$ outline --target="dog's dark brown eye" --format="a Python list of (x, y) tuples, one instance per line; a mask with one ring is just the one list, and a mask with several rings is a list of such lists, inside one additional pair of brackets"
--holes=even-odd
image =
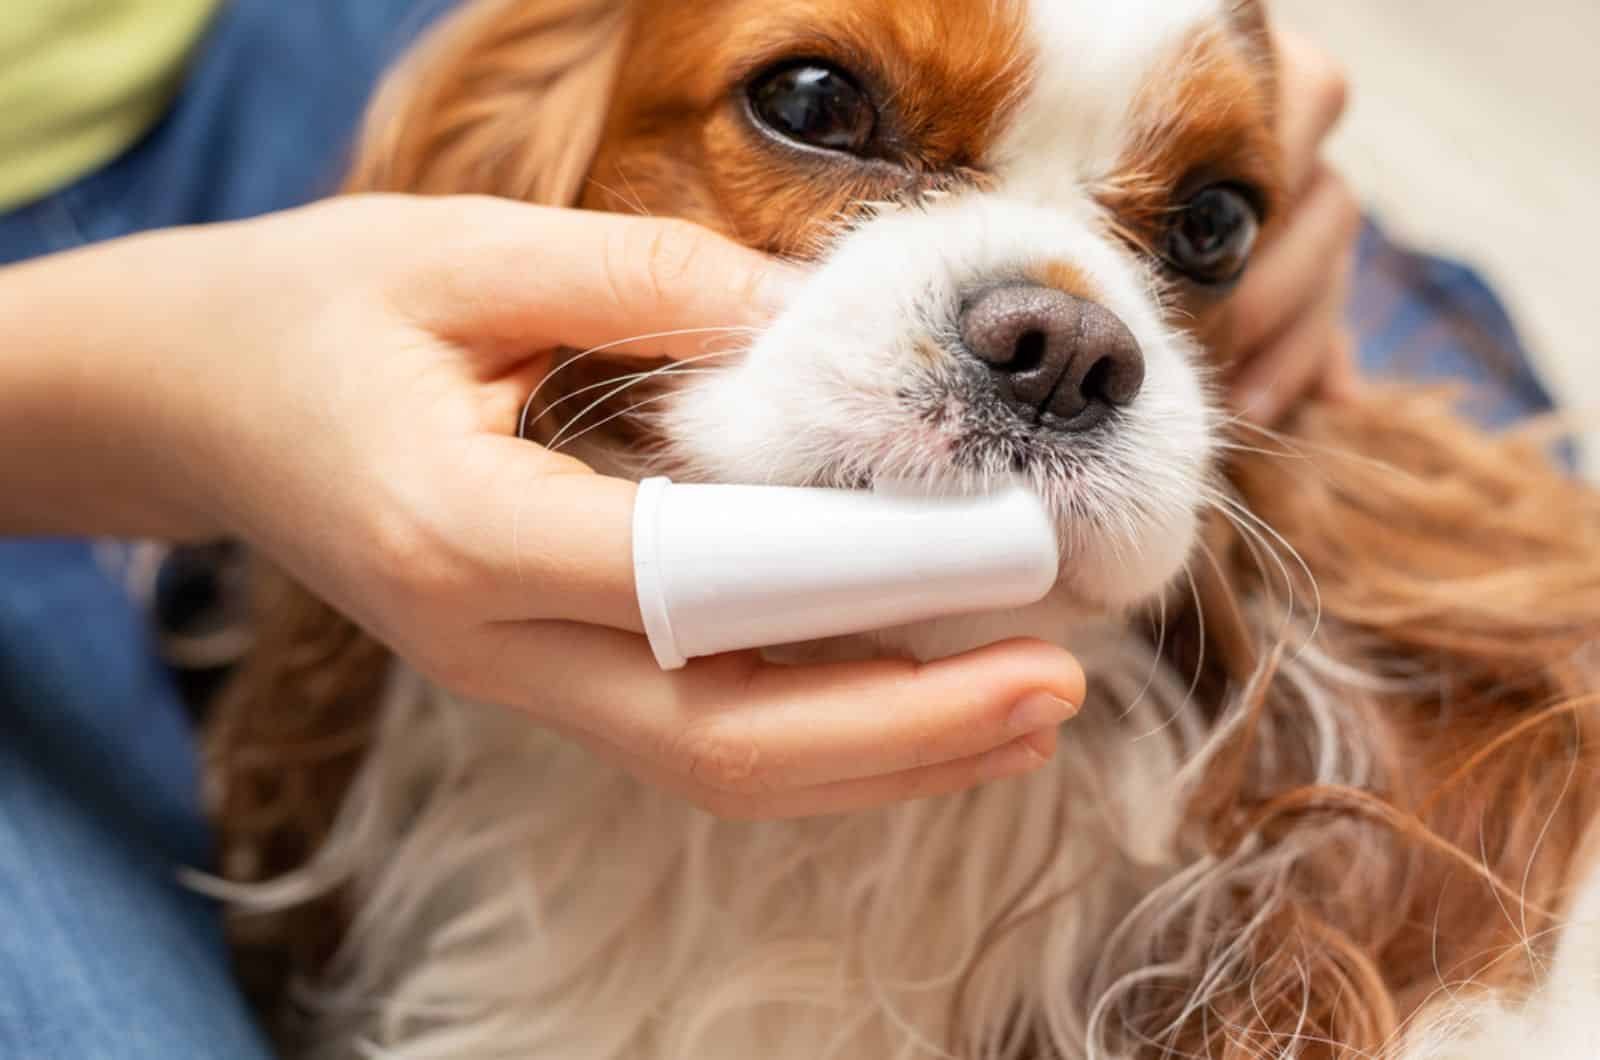
[(871, 141), (877, 120), (873, 107), (860, 87), (842, 71), (818, 62), (804, 62), (782, 66), (762, 74), (751, 84), (749, 95), (752, 111), (757, 120), (781, 136), (805, 145), (843, 152), (859, 152)]
[(1232, 185), (1214, 185), (1201, 191), (1177, 211), (1167, 238), (1166, 258), (1173, 267), (1198, 283), (1209, 285), (1227, 284), (1238, 278), (1246, 266), (1259, 234), (1260, 221), (1255, 205), (1240, 188)]

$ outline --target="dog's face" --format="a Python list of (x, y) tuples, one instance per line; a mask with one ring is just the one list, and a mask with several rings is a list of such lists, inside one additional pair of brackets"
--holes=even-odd
[(1219, 423), (1197, 334), (1219, 314), (1277, 204), (1278, 161), (1271, 121), (1272, 65), (1260, 9), (1238, 0), (812, 0), (799, 3), (638, 1), (582, 202), (591, 207), (690, 218), (761, 249), (815, 263), (796, 300), (766, 333), (707, 343), (729, 353), (695, 365), (641, 413), (661, 470), (685, 478), (731, 482), (861, 486), (881, 476), (973, 484), (1013, 471), (1026, 476), (1057, 512), (1064, 551), (1060, 592), (1076, 609), (1110, 613), (1151, 598), (1177, 575), (1194, 544)]

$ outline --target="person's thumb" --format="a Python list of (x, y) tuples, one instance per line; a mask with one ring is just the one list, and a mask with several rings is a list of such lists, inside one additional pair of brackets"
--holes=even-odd
[(452, 214), (446, 245), (431, 253), (416, 295), (426, 322), (441, 333), (476, 346), (505, 350), (513, 356), (541, 346), (602, 347), (616, 352), (683, 357), (732, 346), (779, 313), (797, 283), (798, 270), (688, 222), (534, 206), (491, 198), (461, 197), (443, 201)]

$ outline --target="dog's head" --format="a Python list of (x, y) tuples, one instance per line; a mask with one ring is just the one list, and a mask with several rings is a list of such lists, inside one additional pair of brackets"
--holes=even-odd
[[(1229, 290), (1281, 210), (1270, 47), (1257, 0), (470, 0), (386, 85), (350, 182), (359, 189), (471, 193), (686, 219), (811, 266), (797, 299), (764, 333), (709, 336), (706, 359), (646, 377), (609, 351), (567, 362), (540, 391), (541, 437), (604, 467), (712, 480), (856, 485), (885, 474), (957, 482), (1021, 471), (1054, 506), (1068, 553), (1055, 605), (1101, 615), (1150, 599), (1177, 574), (1193, 545), (1223, 424), (1208, 388), (1208, 337), (1224, 329)], [(1295, 561), (1278, 563), (1291, 614), (1270, 607), (1273, 573), (1246, 540), (1218, 540), (1213, 606), (1187, 608), (1156, 648), (1194, 675), (1188, 697), (1216, 726), (1177, 725), (1192, 782), (1180, 856), (1193, 859), (1105, 936), (1102, 1010), (1127, 1026), (1128, 1048), (1240, 1057), (1298, 1042), (1381, 1056), (1437, 990), (1441, 969), (1476, 988), (1545, 981), (1549, 964), (1533, 943), (1553, 938), (1574, 867), (1588, 864), (1597, 794), (1572, 771), (1600, 769), (1592, 727), (1600, 604), (1600, 503), (1520, 445), (1488, 441), (1433, 400), (1399, 392), (1303, 410), (1290, 430), (1306, 461), (1289, 465), (1267, 450), (1230, 454), (1240, 509)], [(387, 658), (324, 609), (265, 605), (258, 647), (214, 736), (229, 858), (257, 873), (290, 867), (328, 831), (333, 807), (365, 749)], [(1305, 653), (1281, 651), (1298, 600), (1316, 599), (1315, 641)], [(999, 921), (1002, 935), (1045, 910), (1021, 891)], [(294, 929), (320, 941), (335, 920), (314, 909)], [(1088, 774), (1116, 768), (1088, 752)]]
[(1112, 611), (1149, 599), (1177, 575), (1193, 545), (1218, 425), (1199, 334), (1215, 320), (1277, 206), (1278, 156), (1272, 129), (1272, 61), (1260, 7), (1244, 0), (817, 0), (780, 4), (719, 0), (687, 5), (655, 0), (488, 0), (455, 26), (401, 81), (407, 95), (379, 110), (378, 129), (401, 140), (370, 153), (404, 170), (391, 185), (466, 190), (692, 220), (754, 247), (815, 265), (791, 307), (763, 334), (708, 335), (706, 359), (642, 379), (596, 380), (595, 357), (560, 372), (543, 391), (545, 441), (581, 438), (581, 455), (614, 468), (620, 450), (678, 478), (736, 482), (859, 486), (883, 475), (972, 485), (1012, 471), (1025, 475), (1057, 511), (1064, 551), (1062, 594), (1077, 610)]

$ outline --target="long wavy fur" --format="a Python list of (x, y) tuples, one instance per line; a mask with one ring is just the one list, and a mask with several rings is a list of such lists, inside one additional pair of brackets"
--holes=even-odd
[[(1161, 735), (1176, 771), (1170, 808), (1177, 850), (1130, 852), (1122, 836), (1106, 839), (1123, 866), (1060, 864), (1069, 831), (1095, 827), (1059, 801), (1027, 803), (1028, 820), (1009, 824), (976, 801), (900, 810), (904, 835), (937, 841), (944, 829), (1009, 828), (1027, 836), (998, 907), (977, 912), (980, 943), (964, 959), (940, 1050), (982, 1060), (1094, 1056), (1391, 1057), (1420, 1041), (1447, 1042), (1471, 998), (1535, 994), (1546, 977), (1596, 809), (1594, 718), (1600, 683), (1600, 496), (1563, 475), (1532, 442), (1487, 436), (1452, 413), (1449, 395), (1386, 387), (1345, 405), (1308, 405), (1280, 435), (1236, 427), (1211, 533), (1192, 566), (1193, 593), (1160, 616), (1161, 635), (1129, 634), (1130, 673), (1159, 654), (1169, 675), (1151, 701), (1175, 709), (1198, 703), (1203, 727)], [(365, 878), (350, 831), (429, 825), (425, 802), (342, 824), (331, 854), (315, 862), (376, 733), (388, 655), (305, 593), (267, 574), (259, 646), (215, 719), (210, 745), (227, 877), (255, 883), (314, 865), (237, 922), (238, 949), (266, 1006), (281, 1016), (291, 975), (314, 982), (345, 939), (347, 962), (373, 927), (372, 894), (352, 906), (348, 886)], [(625, 31), (610, 0), (487, 0), (468, 6), (393, 76), (375, 106), (352, 189), (491, 193), (553, 203), (574, 202), (601, 131), (601, 107)], [(1056, 990), (1019, 999), (995, 970), (1025, 936), (1093, 949), (1093, 960), (1064, 956)], [(1094, 695), (1135, 712), (1149, 692), (1112, 674)], [(1090, 799), (1107, 766), (1086, 751), (1065, 773)], [(570, 955), (573, 977), (619, 940), (596, 923), (595, 953)], [(1096, 919), (1073, 904), (1089, 900), (1104, 936), (1063, 934), (1063, 923)], [(402, 890), (376, 896), (386, 916), (418, 897)], [(1101, 738), (1121, 748), (1140, 733), (1112, 726)], [(912, 904), (925, 885), (904, 881), (894, 900)], [(414, 719), (420, 740), (436, 736), (437, 720)], [(696, 821), (695, 834), (746, 826)], [(749, 902), (760, 901), (761, 879), (747, 880)], [(1121, 898), (1094, 882), (1110, 873)], [(754, 844), (781, 864), (787, 852)], [(688, 1049), (696, 1028), (676, 1028)], [(885, 867), (908, 855), (883, 850)]]

